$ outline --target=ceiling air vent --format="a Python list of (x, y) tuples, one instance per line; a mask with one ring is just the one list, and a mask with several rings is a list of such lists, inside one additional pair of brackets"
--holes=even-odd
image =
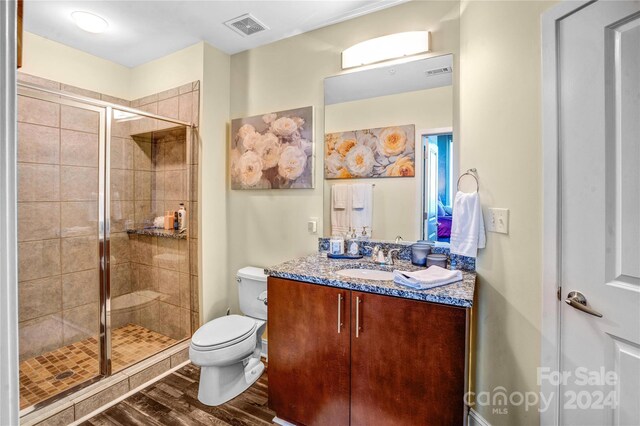
[(268, 27), (257, 20), (256, 18), (249, 14), (245, 14), (243, 15), (225, 22), (226, 26), (243, 36), (250, 36), (254, 34), (268, 29)]
[(446, 67), (438, 68), (430, 70), (425, 71), (426, 75), (428, 76), (432, 76), (447, 73), (451, 73), (452, 71), (452, 67), (448, 66)]

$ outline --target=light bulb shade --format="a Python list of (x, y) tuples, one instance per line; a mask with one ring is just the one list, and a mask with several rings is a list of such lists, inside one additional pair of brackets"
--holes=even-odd
[(430, 32), (426, 31), (412, 31), (393, 34), (372, 39), (359, 43), (347, 49), (342, 52), (342, 68), (345, 69), (361, 66), (428, 52), (430, 51)]
[(71, 14), (72, 18), (78, 27), (83, 30), (88, 32), (97, 34), (102, 33), (109, 27), (108, 22), (103, 18), (94, 14), (88, 12), (80, 11), (76, 11)]

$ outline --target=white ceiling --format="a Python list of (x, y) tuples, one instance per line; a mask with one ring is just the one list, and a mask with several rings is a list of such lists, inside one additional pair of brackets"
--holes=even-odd
[[(194, 44), (203, 40), (227, 53), (232, 54), (392, 6), (408, 0), (380, 0), (274, 1), (269, 0), (255, 1), (164, 1), (160, 0), (134, 1), (111, 0), (107, 1), (96, 1), (25, 0), (24, 30), (129, 67), (134, 67)], [(69, 15), (76, 10), (91, 12), (104, 18), (110, 23), (107, 32), (100, 34), (91, 34), (78, 29)], [(249, 12), (270, 29), (245, 38), (225, 26), (224, 22)]]

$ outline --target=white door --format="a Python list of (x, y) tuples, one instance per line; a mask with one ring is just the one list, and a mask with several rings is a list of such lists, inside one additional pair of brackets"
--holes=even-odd
[[(640, 425), (640, 1), (597, 1), (560, 20), (558, 28), (560, 171), (560, 278), (562, 295), (561, 322), (561, 370), (566, 376), (560, 387), (560, 425)], [(570, 297), (570, 292), (578, 292), (586, 298), (586, 307), (579, 303), (579, 296), (574, 294), (572, 306), (563, 302)]]
[(438, 237), (437, 231), (438, 229), (437, 205), (438, 199), (437, 193), (438, 183), (438, 145), (428, 142), (427, 152), (426, 171), (427, 181), (425, 187), (426, 192), (425, 196), (426, 204), (424, 207), (426, 215), (425, 223), (426, 235), (423, 239), (430, 241), (437, 241)]

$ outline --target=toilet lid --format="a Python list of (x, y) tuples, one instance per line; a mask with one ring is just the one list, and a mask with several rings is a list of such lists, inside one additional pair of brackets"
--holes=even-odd
[(230, 315), (218, 318), (207, 323), (198, 329), (194, 334), (192, 338), (192, 344), (199, 347), (206, 347), (208, 348), (227, 344), (232, 342), (241, 341), (248, 337), (256, 328), (255, 320), (244, 316), (236, 315)]

